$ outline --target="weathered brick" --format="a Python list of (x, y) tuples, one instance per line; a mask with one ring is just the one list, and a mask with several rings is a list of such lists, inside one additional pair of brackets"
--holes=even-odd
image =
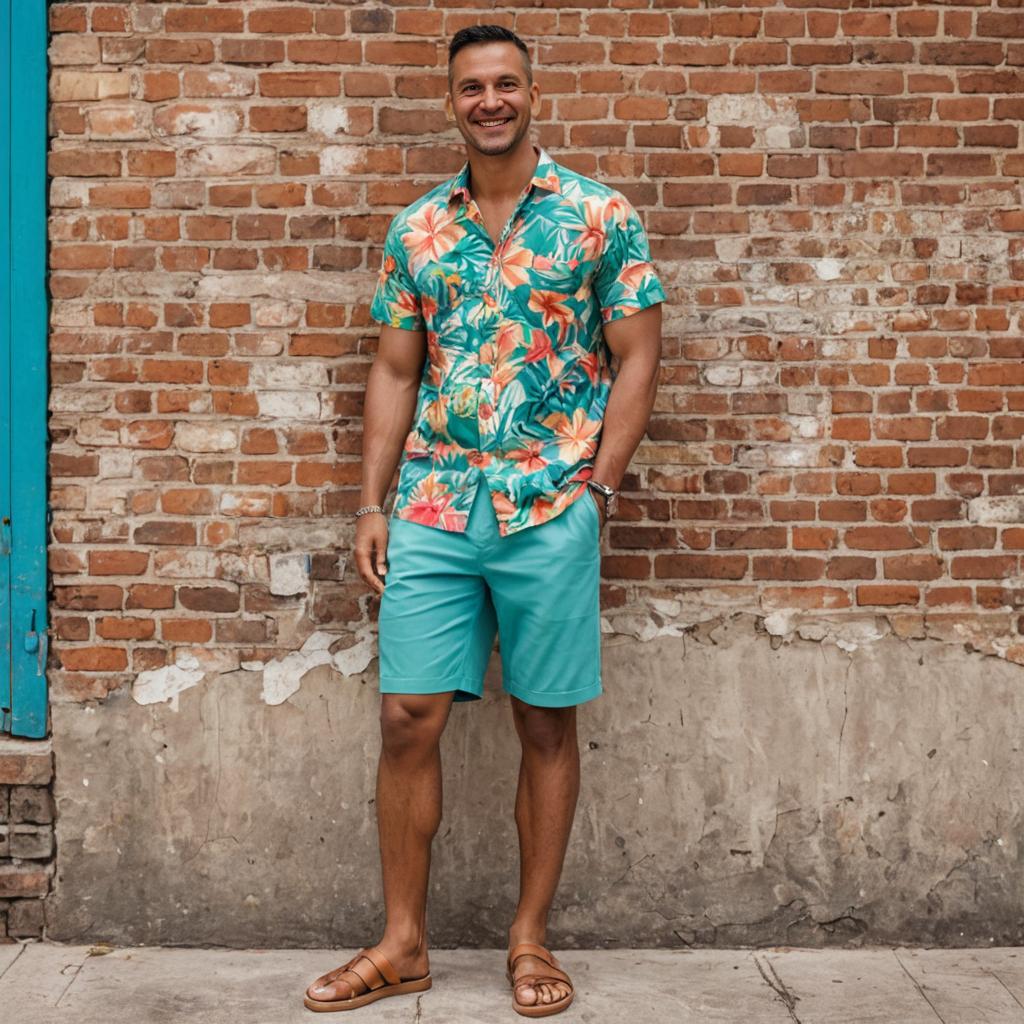
[[(535, 137), (565, 163), (620, 189), (639, 210), (675, 306), (691, 311), (666, 330), (655, 412), (624, 483), (623, 513), (605, 532), (603, 601), (643, 600), (649, 587), (711, 587), (755, 606), (839, 613), (857, 606), (906, 622), (929, 609), (1005, 608), (1024, 545), (1020, 444), (1024, 436), (1024, 345), (1016, 329), (1024, 220), (1008, 196), (1020, 174), (1020, 13), (1010, 9), (701, 10), (631, 3), (503, 9), (488, 15), (528, 37), (544, 102)], [(480, 15), (451, 5), (253, 3), (51, 4), (51, 413), (60, 423), (51, 454), (51, 503), (68, 532), (51, 547), (57, 655), (82, 660), (61, 682), (79, 700), (106, 693), (105, 658), (131, 667), (168, 664), (176, 645), (262, 646), (278, 609), (251, 577), (219, 584), (214, 554), (235, 556), (251, 527), (350, 515), (358, 503), (361, 406), (376, 332), (367, 309), (390, 216), (462, 166), (466, 152), (442, 113), (446, 37)], [(318, 622), (365, 616), (365, 608), (340, 585), (309, 606)], [(93, 524), (116, 507), (124, 524), (116, 545)]]
[(21, 897), (42, 897), (48, 893), (51, 875), (51, 870), (41, 866), (25, 866), (6, 863), (0, 863), (0, 899), (13, 899)]
[(9, 738), (0, 738), (0, 786), (45, 786), (51, 781), (53, 769), (52, 755), (49, 741), (18, 740)]

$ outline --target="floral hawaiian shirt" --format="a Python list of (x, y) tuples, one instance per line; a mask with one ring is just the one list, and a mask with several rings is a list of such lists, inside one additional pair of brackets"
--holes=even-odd
[(412, 427), (403, 444), (394, 516), (450, 531), (464, 532), (478, 485), (486, 481), (501, 536), (550, 521), (581, 495), (592, 472), (612, 377), (602, 325), (665, 300), (639, 216), (620, 192), (559, 165), (539, 148), (537, 169), (495, 245), (469, 190), (469, 165), (395, 216), (385, 239), (383, 262), (370, 313), (377, 322), (411, 331), (425, 331), (427, 351)]

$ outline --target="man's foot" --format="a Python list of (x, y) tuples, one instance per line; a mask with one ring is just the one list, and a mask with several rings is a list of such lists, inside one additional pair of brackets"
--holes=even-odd
[[(566, 1000), (573, 994), (573, 986), (555, 958), (541, 943), (518, 940), (510, 942), (510, 954), (515, 954), (512, 966), (512, 981), (514, 992), (514, 1002), (529, 1008), (539, 1008)], [(537, 955), (520, 949), (521, 945), (537, 949)]]
[[(364, 959), (352, 966), (358, 968), (358, 973), (342, 965), (316, 979), (305, 991), (308, 997), (319, 1002), (327, 1002), (352, 999), (368, 992), (371, 985), (375, 987), (381, 982), (388, 983), (379, 970)], [(383, 939), (379, 944), (365, 948), (371, 953), (377, 952), (383, 955), (393, 968), (400, 980), (404, 981), (422, 978), (429, 973), (429, 959), (425, 944), (418, 947), (405, 947)]]

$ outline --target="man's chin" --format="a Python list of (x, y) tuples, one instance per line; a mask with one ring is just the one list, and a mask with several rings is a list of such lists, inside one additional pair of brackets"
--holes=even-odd
[(479, 153), (486, 156), (500, 156), (513, 150), (520, 142), (525, 132), (512, 135), (507, 141), (502, 139), (488, 140), (483, 140), (472, 134), (463, 133), (464, 141)]

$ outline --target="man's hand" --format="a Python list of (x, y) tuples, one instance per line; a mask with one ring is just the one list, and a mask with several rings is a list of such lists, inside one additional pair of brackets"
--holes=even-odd
[(383, 513), (371, 512), (359, 517), (356, 522), (355, 553), (356, 566), (362, 579), (379, 594), (384, 591), (385, 585), (383, 578), (387, 573), (386, 554), (389, 534), (387, 517)]

